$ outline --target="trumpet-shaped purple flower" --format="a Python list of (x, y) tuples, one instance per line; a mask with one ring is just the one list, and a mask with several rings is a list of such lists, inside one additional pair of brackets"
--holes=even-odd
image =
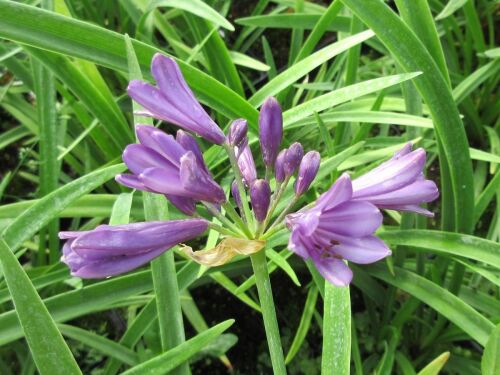
[(142, 81), (135, 80), (131, 81), (128, 87), (128, 94), (138, 103), (146, 109), (142, 114), (160, 119), (177, 125), (189, 131), (194, 132), (210, 142), (217, 144), (222, 144), (226, 139), (223, 132), (218, 126), (210, 117), (196, 99), (190, 89), (187, 85), (175, 60), (160, 54), (156, 54), (152, 61), (151, 72), (157, 83), (158, 87), (152, 85)]
[(123, 159), (133, 174), (123, 174), (116, 177), (117, 181), (126, 186), (146, 191), (165, 194), (170, 201), (182, 211), (188, 214), (193, 214), (195, 209), (194, 202), (198, 200), (219, 204), (225, 202), (225, 194), (221, 187), (212, 179), (204, 163), (199, 149), (194, 139), (186, 133), (179, 132), (176, 139), (150, 126), (137, 126), (137, 135), (141, 144), (128, 145), (123, 154)]
[(60, 239), (66, 239), (61, 260), (69, 266), (72, 275), (83, 278), (104, 278), (130, 271), (152, 260), (177, 244), (194, 238), (202, 234), (208, 228), (208, 222), (203, 219), (189, 219), (172, 221), (136, 223), (116, 226), (102, 225), (91, 231), (73, 232), (59, 232)]
[(261, 108), (259, 115), (259, 137), (264, 164), (268, 167), (272, 167), (276, 160), (282, 140), (283, 134), (283, 123), (282, 112), (279, 104), (275, 98), (271, 97), (264, 102)]
[(390, 209), (404, 211), (410, 211), (433, 217), (433, 213), (421, 207), (420, 204), (433, 201), (439, 196), (439, 191), (435, 183), (430, 180), (426, 180), (422, 172), (425, 165), (426, 157), (425, 151), (421, 148), (411, 151), (412, 147), (411, 143), (408, 143), (390, 159), (371, 171), (352, 181), (353, 191), (353, 199), (360, 201), (368, 201), (380, 208)]
[(316, 151), (309, 151), (302, 159), (300, 163), (297, 179), (295, 182), (295, 193), (298, 197), (303, 194), (308, 190), (318, 171), (320, 164), (320, 154)]
[(343, 260), (361, 264), (373, 263), (391, 254), (385, 243), (373, 235), (382, 222), (382, 216), (379, 210), (371, 203), (351, 200), (353, 194), (351, 181), (348, 175), (344, 173), (329, 190), (320, 197), (312, 208), (287, 216), (286, 223), (291, 232), (288, 248), (306, 260), (310, 258), (324, 278), (334, 285), (343, 286), (348, 285), (352, 278), (352, 272)]

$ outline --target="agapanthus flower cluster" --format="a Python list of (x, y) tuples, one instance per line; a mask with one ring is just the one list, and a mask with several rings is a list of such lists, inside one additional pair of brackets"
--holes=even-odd
[[(187, 85), (174, 59), (157, 54), (152, 61), (152, 73), (158, 86), (140, 81), (132, 81), (128, 88), (129, 95), (145, 109), (139, 113), (179, 126), (175, 137), (152, 126), (136, 125), (138, 143), (127, 146), (123, 153), (123, 159), (131, 172), (116, 176), (117, 182), (130, 188), (163, 195), (183, 213), (191, 217), (184, 220), (136, 223), (116, 226), (102, 225), (91, 231), (59, 233), (65, 240), (62, 259), (70, 268), (73, 275), (85, 278), (102, 278), (130, 271), (148, 262), (176, 245), (200, 236), (209, 228), (219, 231), (225, 238), (213, 249), (195, 252), (191, 248), (185, 253), (194, 260), (207, 265), (219, 265), (237, 255), (244, 256), (263, 249), (264, 241), (280, 231), (290, 231), (288, 249), (306, 260), (311, 259), (320, 273), (330, 282), (340, 286), (349, 284), (353, 274), (345, 261), (361, 264), (373, 263), (391, 254), (386, 244), (374, 235), (382, 222), (381, 209), (417, 212), (429, 216), (433, 214), (419, 205), (437, 199), (438, 191), (434, 182), (425, 179), (423, 172), (426, 156), (424, 149), (412, 150), (412, 144), (406, 145), (390, 159), (364, 175), (353, 180), (345, 173), (314, 202), (307, 202), (304, 197), (316, 178), (321, 162), (321, 155), (315, 150), (306, 152), (300, 143), (296, 142), (283, 149), (283, 118), (280, 106), (276, 99), (268, 98), (261, 107), (259, 115), (259, 131), (260, 157), (255, 159), (251, 148), (255, 148), (246, 119), (236, 119), (229, 125), (227, 136), (205, 111)], [(214, 179), (203, 159), (203, 155), (194, 134), (225, 149), (234, 172), (234, 179), (229, 189), (236, 205), (232, 206), (224, 190)], [(199, 208), (203, 206), (224, 225), (214, 224)], [(261, 160), (266, 173), (260, 177), (256, 167)], [(301, 204), (306, 207), (291, 214)]]

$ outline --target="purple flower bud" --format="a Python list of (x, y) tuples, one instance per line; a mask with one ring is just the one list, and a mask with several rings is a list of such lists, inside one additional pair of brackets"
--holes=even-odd
[(252, 205), (253, 210), (257, 221), (261, 222), (265, 220), (268, 210), (270, 202), (271, 190), (268, 182), (262, 179), (258, 179), (253, 182), (250, 187), (250, 197)]
[(425, 151), (421, 148), (411, 151), (411, 143), (408, 143), (389, 160), (365, 174), (359, 177), (352, 182), (353, 188), (353, 200), (370, 202), (380, 208), (414, 212), (432, 217), (433, 213), (425, 209), (420, 207), (420, 204), (433, 201), (439, 196), (439, 191), (435, 183), (430, 180), (426, 180), (423, 174), (423, 169), (425, 165), (426, 155)]
[(293, 175), (299, 166), (304, 154), (303, 148), (301, 144), (295, 141), (288, 149), (286, 153), (284, 162), (284, 166), (283, 166), (286, 177)]
[(281, 150), (277, 157), (275, 164), (275, 176), (276, 180), (278, 183), (282, 183), (285, 179), (286, 175), (285, 173), (284, 166), (286, 155), (288, 149), (285, 149)]
[(283, 134), (283, 123), (282, 112), (279, 104), (275, 98), (271, 97), (264, 102), (261, 108), (259, 115), (259, 137), (264, 164), (268, 167), (272, 167), (274, 164), (277, 157), (282, 140)]
[(238, 119), (233, 121), (229, 128), (228, 139), (229, 144), (234, 147), (235, 146), (241, 148), (247, 140), (247, 134), (248, 128), (247, 121), (243, 119)]
[(91, 231), (73, 232), (59, 232), (60, 239), (68, 239), (63, 248), (62, 261), (68, 265), (73, 276), (84, 278), (103, 278), (120, 274), (134, 269), (152, 260), (179, 243), (187, 241), (200, 235), (208, 228), (208, 222), (203, 219), (189, 219), (172, 221), (136, 223), (116, 226), (102, 225)]
[(238, 185), (236, 181), (233, 181), (231, 187), (231, 193), (240, 211), (242, 210), (242, 204), (241, 197), (239, 193)]
[(308, 190), (318, 171), (320, 163), (320, 154), (316, 151), (308, 151), (302, 159), (299, 168), (297, 179), (295, 182), (295, 193), (297, 197), (303, 194)]
[(238, 159), (238, 165), (243, 178), (246, 185), (250, 186), (253, 181), (257, 178), (257, 174), (255, 164), (252, 153), (250, 148), (247, 144), (244, 149), (239, 153), (240, 155)]
[(187, 85), (177, 64), (174, 59), (159, 54), (157, 54), (153, 57), (151, 69), (153, 75), (159, 87), (153, 86), (145, 82), (135, 80), (131, 81), (127, 89), (129, 96), (145, 108), (146, 111), (141, 111), (142, 114), (154, 117), (172, 123), (197, 134), (209, 141), (216, 144), (221, 144), (225, 142), (225, 137), (222, 131), (206, 112), (197, 100), (190, 89)]

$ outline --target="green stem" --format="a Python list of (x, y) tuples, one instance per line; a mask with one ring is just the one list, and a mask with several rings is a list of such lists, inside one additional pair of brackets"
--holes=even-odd
[(289, 203), (285, 208), (280, 214), (278, 217), (269, 228), (268, 231), (270, 231), (279, 224), (280, 224), (286, 215), (290, 210), (297, 202), (299, 197), (295, 196), (294, 196)]
[(205, 202), (203, 202), (203, 203), (209, 212), (213, 215), (220, 221), (224, 224), (228, 226), (231, 230), (239, 234), (240, 235), (244, 236), (244, 234), (240, 228), (239, 228), (232, 222), (219, 212), (215, 206), (209, 203)]
[(337, 287), (325, 281), (324, 311), (323, 332), (323, 343), (321, 371), (322, 374), (349, 375), (350, 371), (351, 331), (351, 309), (350, 302), (349, 287)]
[(268, 225), (271, 218), (279, 202), (282, 195), (285, 190), (288, 183), (291, 177), (287, 177), (282, 184), (279, 184), (277, 188), (276, 194), (272, 197), (272, 201), (271, 205), (269, 209), (263, 225), (263, 230), (265, 230)]
[(212, 222), (208, 224), (209, 228), (219, 232), (219, 233), (224, 234), (230, 236), (237, 237), (238, 235), (238, 234), (230, 230)]
[(252, 265), (254, 271), (263, 318), (266, 335), (270, 353), (274, 375), (282, 375), (286, 374), (286, 370), (283, 352), (273, 298), (266, 260), (265, 250), (256, 253), (251, 256)]
[(243, 221), (234, 208), (230, 203), (226, 202), (223, 206), (223, 207), (226, 211), (226, 212), (231, 218), (240, 228), (245, 234), (249, 240), (252, 236), (252, 234), (250, 231), (248, 227)]

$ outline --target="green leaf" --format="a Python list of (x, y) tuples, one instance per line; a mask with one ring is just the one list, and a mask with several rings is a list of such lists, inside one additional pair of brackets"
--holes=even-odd
[(432, 230), (390, 230), (378, 233), (380, 238), (392, 245), (399, 245), (413, 247), (417, 250), (422, 249), (425, 251), (447, 254), (460, 257), (464, 257), (486, 263), (500, 269), (500, 245), (496, 242), (469, 235)]
[(41, 375), (61, 375), (82, 374), (70, 350), (64, 341), (51, 316), (13, 252), (5, 240), (0, 238), (0, 261), (5, 279), (13, 300), (16, 313), (26, 337), (32, 356)]
[(23, 242), (32, 236), (65, 208), (71, 204), (72, 202), (100, 186), (117, 174), (123, 172), (125, 168), (124, 164), (118, 164), (95, 171), (77, 179), (56, 190), (39, 200), (11, 223), (4, 231), (3, 237), (8, 246), (15, 251)]
[(73, 326), (63, 324), (59, 324), (58, 327), (63, 335), (78, 341), (100, 352), (117, 359), (123, 363), (133, 366), (139, 363), (139, 356), (132, 350), (111, 340), (80, 328)]
[(419, 371), (418, 375), (438, 375), (440, 371), (444, 366), (448, 360), (450, 356), (450, 352), (444, 352), (436, 358), (426, 366), (420, 371)]
[(122, 373), (122, 375), (162, 375), (167, 373), (186, 361), (202, 349), (212, 341), (219, 336), (233, 324), (235, 320), (227, 320), (203, 332), (170, 350)]
[(349, 287), (336, 287), (325, 280), (325, 289), (323, 323), (323, 346), (322, 351), (321, 374), (350, 375), (351, 340), (351, 309)]
[[(351, 85), (338, 89), (303, 103), (295, 107), (284, 112), (283, 117), (284, 126), (294, 123), (311, 115), (315, 112), (320, 112), (326, 109), (331, 108), (337, 105), (357, 98), (409, 80), (422, 74), (418, 72), (395, 75), (374, 79)], [(306, 59), (301, 61), (306, 61)]]
[(171, 7), (183, 10), (189, 12), (214, 23), (231, 31), (234, 31), (234, 26), (221, 15), (216, 11), (204, 2), (200, 0), (191, 0), (187, 1), (183, 0), (155, 0), (151, 2), (148, 11), (158, 7)]
[(283, 257), (278, 253), (272, 249), (268, 248), (267, 250), (266, 248), (266, 256), (282, 269), (291, 279), (294, 283), (295, 285), (300, 286), (301, 286), (301, 284), (297, 277), (296, 273), (284, 257)]
[(373, 36), (372, 31), (367, 31), (348, 37), (332, 44), (316, 52), (299, 62), (294, 64), (289, 68), (274, 78), (260, 89), (250, 98), (248, 102), (256, 107), (260, 106), (267, 97), (274, 96), (295, 82), (299, 79), (330, 59), (354, 46), (359, 44)]
[[(447, 290), (429, 280), (404, 269), (397, 267), (394, 268), (394, 276), (389, 273), (384, 265), (373, 265), (365, 268), (370, 274), (382, 280), (403, 290), (417, 298), (431, 307), (456, 325), (479, 343), (484, 346), (494, 327), (493, 323), (479, 313), (470, 306)], [(356, 269), (358, 267), (351, 264), (352, 268)]]
[(316, 303), (319, 291), (314, 285), (309, 290), (300, 322), (293, 340), (289, 350), (285, 359), (285, 364), (289, 364), (293, 359), (299, 350), (305, 339), (308, 333), (314, 311), (315, 311)]
[(244, 54), (234, 51), (229, 51), (230, 55), (232, 60), (233, 60), (234, 64), (250, 68), (251, 69), (259, 71), (269, 71), (270, 67), (267, 65), (263, 63), (258, 60)]
[[(127, 73), (128, 67), (124, 36), (120, 34), (86, 22), (76, 20), (30, 6), (5, 0), (0, 0), (0, 37), (54, 52), (81, 58), (113, 69)], [(180, 60), (177, 60), (187, 82), (201, 101), (230, 118), (246, 118), (255, 130), (257, 126), (258, 112), (239, 95), (208, 75)], [(143, 72), (148, 72), (153, 54), (163, 51), (135, 40), (133, 40), (134, 49)]]
[(496, 326), (496, 327), (491, 334), (485, 347), (481, 361), (481, 365), (482, 375), (497, 375), (500, 371), (500, 324)]
[(454, 13), (456, 11), (465, 5), (469, 0), (449, 0), (449, 1), (440, 13), (436, 16), (435, 20), (440, 20), (448, 17)]

